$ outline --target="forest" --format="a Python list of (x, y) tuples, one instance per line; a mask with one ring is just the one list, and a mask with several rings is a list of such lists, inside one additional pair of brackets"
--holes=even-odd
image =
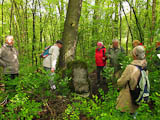
[[(160, 120), (160, 64), (156, 63), (160, 61), (156, 54), (156, 44), (160, 42), (160, 30), (158, 25), (160, 24), (160, 0), (0, 0), (0, 49), (5, 43), (5, 37), (11, 34), (14, 38), (14, 47), (18, 50), (19, 68), (19, 76), (9, 84), (16, 85), (16, 89), (13, 96), (7, 100), (8, 92), (5, 88), (6, 81), (4, 79), (3, 67), (0, 67), (0, 120), (130, 120), (134, 119), (139, 120)], [(97, 47), (97, 42), (102, 42), (107, 51), (112, 45), (112, 40), (119, 40), (119, 45), (124, 48), (124, 55), (120, 55), (118, 60), (121, 68), (121, 74), (129, 64), (133, 61), (132, 54), (134, 40), (139, 40), (145, 49), (149, 83), (150, 81), (150, 88), (149, 103), (141, 103), (136, 111), (136, 118), (129, 112), (122, 112), (116, 109), (116, 102), (120, 92), (117, 83), (118, 78), (115, 75), (114, 68), (110, 66), (110, 59), (106, 60), (106, 65), (104, 69), (103, 75), (100, 76), (103, 83), (98, 86), (96, 82), (97, 78), (96, 71), (95, 51)], [(51, 78), (43, 67), (43, 60), (40, 56), (46, 47), (56, 44), (57, 39), (63, 41), (63, 47), (61, 48), (59, 57), (57, 61), (54, 77), (55, 90), (51, 90), (49, 82)], [(81, 84), (78, 80), (85, 79), (82, 89), (87, 89), (82, 95), (79, 87)], [(6, 105), (1, 104), (6, 100), (7, 99)], [(77, 79), (77, 83), (74, 83)]]

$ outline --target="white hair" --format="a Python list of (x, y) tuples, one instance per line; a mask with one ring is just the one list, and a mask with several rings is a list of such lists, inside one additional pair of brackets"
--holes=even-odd
[(135, 57), (139, 60), (141, 60), (145, 59), (145, 52), (144, 47), (139, 45), (140, 46), (136, 46), (133, 50), (133, 52), (132, 52)]
[(115, 42), (119, 42), (119, 40), (118, 39), (114, 39), (113, 38), (112, 43)]

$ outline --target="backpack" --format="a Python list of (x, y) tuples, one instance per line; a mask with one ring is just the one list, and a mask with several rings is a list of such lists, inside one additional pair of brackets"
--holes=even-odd
[(45, 48), (43, 52), (40, 56), (42, 58), (46, 58), (49, 54), (50, 56), (49, 52), (49, 48), (50, 50), (51, 46), (49, 46)]
[(133, 103), (137, 105), (142, 102), (148, 102), (149, 99), (150, 85), (147, 73), (146, 74), (146, 69), (144, 69), (140, 66), (134, 65), (135, 66), (140, 70), (140, 76), (139, 76), (137, 84), (135, 89), (133, 90), (131, 90), (129, 83), (128, 81), (128, 83), (131, 95), (132, 101)]

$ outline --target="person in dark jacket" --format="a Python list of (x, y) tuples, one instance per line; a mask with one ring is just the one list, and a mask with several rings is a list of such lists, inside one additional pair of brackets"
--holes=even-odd
[(100, 84), (101, 80), (100, 82), (100, 76), (101, 72), (103, 72), (104, 65), (105, 67), (106, 65), (106, 59), (105, 52), (106, 54), (106, 49), (103, 44), (103, 42), (99, 42), (98, 41), (97, 46), (95, 53), (95, 58), (97, 69), (97, 84)]
[(119, 40), (117, 39), (113, 39), (112, 44), (108, 50), (106, 55), (107, 57), (110, 61), (110, 66), (114, 68), (114, 74), (116, 78), (119, 78), (120, 76), (121, 71), (121, 67), (120, 63), (123, 59), (124, 56), (125, 58), (125, 53), (123, 48), (119, 45)]

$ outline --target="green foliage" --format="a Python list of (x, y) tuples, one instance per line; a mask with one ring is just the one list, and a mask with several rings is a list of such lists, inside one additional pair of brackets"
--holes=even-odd
[(101, 95), (101, 98), (97, 98), (99, 97), (95, 95), (91, 96), (93, 97), (93, 99), (78, 97), (80, 96), (75, 96), (72, 101), (73, 101), (71, 105), (69, 104), (67, 109), (65, 111), (64, 119), (67, 120), (76, 120), (73, 118), (80, 119), (81, 114), (82, 115), (84, 116), (88, 119), (103, 120), (110, 119), (114, 119), (116, 120), (121, 119), (119, 120), (126, 119), (130, 119), (131, 117), (128, 113), (124, 114), (126, 113), (123, 114), (116, 110), (115, 107), (116, 99), (118, 94), (112, 87), (112, 85), (110, 85), (110, 89), (106, 95), (104, 94), (103, 90), (100, 89), (99, 91)]
[(38, 112), (42, 111), (41, 110), (41, 103), (35, 102), (34, 100), (30, 100), (26, 93), (18, 92), (18, 94), (16, 95), (11, 99), (9, 104), (7, 104), (7, 107), (5, 109), (4, 114), (2, 113), (0, 113), (1, 119), (6, 119), (4, 120), (10, 119), (14, 120), (19, 119), (24, 119), (31, 120), (35, 117), (39, 118), (38, 117)]
[(67, 77), (67, 76), (64, 78), (62, 78), (57, 74), (54, 79), (54, 83), (56, 84), (56, 90), (60, 95), (64, 96), (68, 96), (71, 91), (70, 88), (69, 84), (70, 85), (69, 83), (71, 82), (71, 77)]

